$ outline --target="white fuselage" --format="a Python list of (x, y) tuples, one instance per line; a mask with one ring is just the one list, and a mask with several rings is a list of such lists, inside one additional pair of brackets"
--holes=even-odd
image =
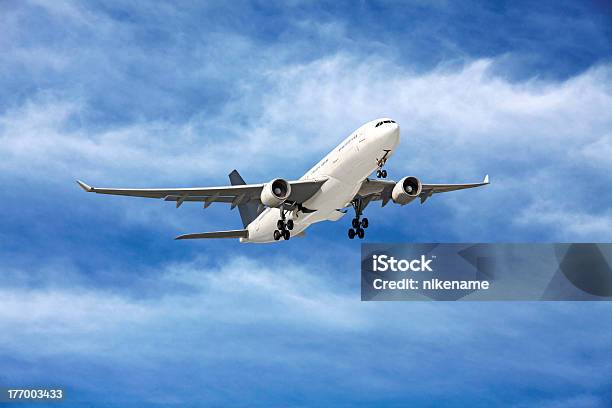
[[(301, 180), (327, 179), (318, 192), (303, 204), (303, 207), (316, 211), (309, 213), (293, 211), (286, 215), (288, 219), (293, 219), (294, 225), (291, 235), (296, 236), (314, 223), (327, 220), (336, 221), (343, 215), (339, 210), (349, 206), (365, 179), (375, 170), (379, 167), (378, 162), (388, 150), (387, 159), (393, 154), (399, 143), (399, 125), (395, 123), (384, 123), (376, 127), (377, 123), (390, 120), (383, 118), (365, 124), (355, 131), (304, 175)], [(241, 238), (240, 242), (253, 242), (257, 243), (274, 242), (273, 234), (277, 227), (277, 222), (281, 217), (279, 208), (267, 208), (252, 222), (246, 227), (249, 233), (248, 238)]]

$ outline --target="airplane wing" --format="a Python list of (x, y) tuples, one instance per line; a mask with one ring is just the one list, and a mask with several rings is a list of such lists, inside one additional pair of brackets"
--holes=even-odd
[[(382, 206), (386, 205), (391, 198), (391, 193), (396, 183), (394, 181), (365, 179), (358, 193), (358, 196), (368, 199), (368, 202), (373, 201), (382, 200)], [(490, 184), (488, 175), (486, 175), (482, 182), (474, 183), (450, 184), (422, 184), (422, 189), (419, 197), (422, 204), (430, 197), (434, 194), (458, 190), (478, 187)]]
[[(92, 187), (81, 181), (76, 180), (80, 187), (87, 192), (92, 192), (100, 194), (118, 195), (162, 199), (166, 201), (175, 201), (177, 208), (185, 201), (194, 201), (205, 202), (206, 207), (214, 202), (232, 203), (232, 208), (238, 205), (247, 203), (251, 201), (260, 202), (260, 198), (261, 192), (265, 184), (254, 184), (211, 187), (183, 188), (139, 189), (105, 188)], [(291, 187), (291, 192), (287, 200), (291, 202), (302, 203), (306, 201), (316, 193), (327, 180), (325, 177), (324, 179), (288, 181)]]
[(421, 193), (419, 196), (422, 204), (430, 197), (434, 194), (459, 190), (478, 187), (490, 184), (488, 173), (484, 178), (482, 182), (474, 183), (452, 184), (423, 184)]

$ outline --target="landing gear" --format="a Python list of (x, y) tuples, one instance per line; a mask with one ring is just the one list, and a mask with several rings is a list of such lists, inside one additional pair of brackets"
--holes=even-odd
[(383, 169), (384, 165), (385, 165), (388, 158), (391, 150), (384, 150), (384, 154), (381, 159), (377, 159), (378, 170), (377, 168), (376, 174), (377, 178), (386, 178), (387, 176), (387, 171)]
[(362, 228), (360, 227), (356, 229), (352, 229), (352, 228), (348, 230), (348, 235), (349, 239), (354, 239), (356, 235), (359, 239), (363, 239), (365, 235), (365, 230)]
[(365, 228), (369, 227), (369, 222), (367, 218), (361, 219), (363, 204), (361, 198), (356, 198), (358, 199), (353, 200), (352, 204), (355, 211), (355, 218), (352, 219), (352, 228), (348, 230), (348, 235), (349, 239), (353, 239), (356, 235), (359, 239), (363, 239), (365, 235)]
[(278, 230), (282, 230), (281, 231), (286, 229), (289, 230), (293, 230), (294, 226), (294, 221), (292, 220), (283, 221), (282, 219), (277, 221), (277, 226)]
[(366, 228), (368, 228), (369, 224), (369, 222), (367, 218), (363, 218), (363, 220), (361, 222), (361, 227), (365, 229)]
[(385, 170), (378, 169), (376, 172), (377, 179), (378, 178), (386, 178), (387, 176), (387, 171)]
[(275, 230), (273, 234), (274, 240), (278, 241), (281, 237), (285, 240), (289, 240), (291, 235), (290, 231), (294, 229), (294, 222), (292, 219), (286, 220), (286, 214), (287, 210), (283, 207), (281, 207), (280, 210), (281, 215), (281, 219), (277, 221), (277, 230)]

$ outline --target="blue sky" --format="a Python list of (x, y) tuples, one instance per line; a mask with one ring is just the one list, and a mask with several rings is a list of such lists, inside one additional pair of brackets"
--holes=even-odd
[(424, 406), (605, 407), (612, 402), (612, 327), (609, 303), (361, 303), (359, 288), (359, 244), (345, 238), (348, 220), (312, 226), (306, 237), (277, 245), (241, 245), (232, 241), (176, 242), (171, 239), (181, 233), (240, 227), (238, 213), (216, 204), (205, 211), (187, 203), (180, 208), (153, 200), (85, 195), (73, 181), (79, 177), (94, 185), (148, 187), (226, 184), (228, 172), (237, 167), (247, 181), (260, 182), (276, 177), (297, 178), (355, 128), (376, 117), (391, 116), (402, 125), (402, 146), (388, 167), (393, 178), (411, 174), (431, 182), (478, 181), (488, 172), (493, 183), (489, 188), (434, 197), (424, 205), (367, 207), (369, 242), (610, 242), (612, 232), (612, 8), (605, 2), (365, 2), (138, 2), (9, 1), (0, 3), (0, 179), (4, 193), (0, 221), (0, 385), (56, 384), (66, 386), (72, 401), (102, 406), (321, 406)]

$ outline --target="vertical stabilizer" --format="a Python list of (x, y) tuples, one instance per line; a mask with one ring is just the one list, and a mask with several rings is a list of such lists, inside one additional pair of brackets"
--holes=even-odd
[[(239, 212), (245, 229), (253, 220), (257, 218), (258, 214), (258, 205), (252, 201), (247, 203), (238, 205)], [(240, 175), (237, 170), (234, 169), (229, 175), (231, 185), (245, 185), (246, 183)]]

